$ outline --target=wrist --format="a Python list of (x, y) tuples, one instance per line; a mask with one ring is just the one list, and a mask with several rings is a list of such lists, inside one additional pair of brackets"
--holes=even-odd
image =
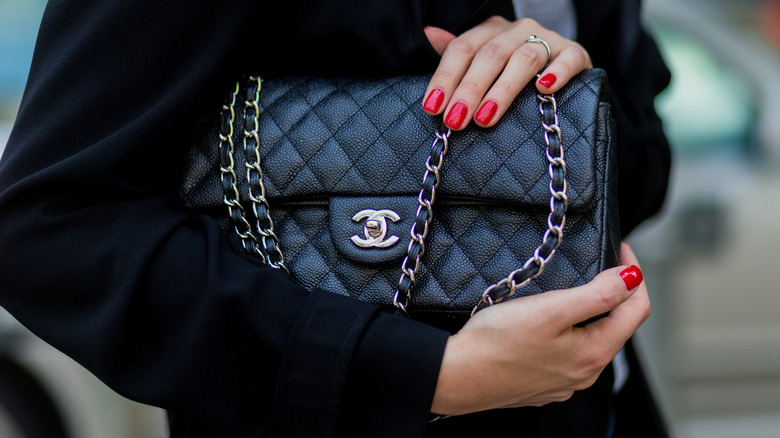
[(474, 336), (470, 333), (461, 333), (450, 336), (447, 342), (439, 374), (431, 408), (431, 413), (442, 416), (459, 415), (489, 409), (498, 406), (492, 406), (489, 397), (492, 392), (486, 386), (487, 382), (480, 381), (480, 376), (492, 374), (489, 362), (485, 360), (490, 358), (482, 353), (491, 347), (485, 346), (485, 342), (475, 342)]
[(436, 416), (442, 416), (455, 415), (454, 408), (456, 396), (457, 385), (457, 381), (467, 377), (462, 375), (459, 364), (458, 354), (460, 338), (457, 334), (449, 337), (446, 344), (431, 408), (431, 413)]

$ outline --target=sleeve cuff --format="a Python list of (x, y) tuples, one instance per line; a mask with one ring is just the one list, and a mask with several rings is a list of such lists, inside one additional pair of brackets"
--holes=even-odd
[(275, 395), (272, 435), (289, 437), (298, 436), (370, 436), (407, 437), (422, 436), (434, 393), (444, 349), (449, 333), (415, 321), (380, 311), (377, 306), (320, 290), (314, 289), (306, 300), (285, 351)]

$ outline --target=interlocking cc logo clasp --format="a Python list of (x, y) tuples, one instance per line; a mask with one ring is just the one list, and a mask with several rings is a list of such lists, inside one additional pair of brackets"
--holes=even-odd
[(399, 241), (399, 237), (392, 235), (387, 237), (387, 219), (397, 222), (401, 219), (399, 215), (391, 210), (384, 209), (378, 210), (367, 209), (358, 212), (352, 217), (352, 221), (359, 222), (363, 219), (367, 219), (364, 225), (364, 234), (365, 238), (355, 235), (351, 236), (351, 239), (354, 244), (362, 248), (386, 248), (393, 245)]

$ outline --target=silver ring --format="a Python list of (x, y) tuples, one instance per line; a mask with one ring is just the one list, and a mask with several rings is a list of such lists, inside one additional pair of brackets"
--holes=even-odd
[(551, 59), (551, 49), (548, 43), (544, 40), (532, 34), (524, 43), (538, 43), (542, 44), (545, 48), (547, 52), (547, 59), (545, 65), (538, 71), (537, 76), (538, 76), (549, 66)]

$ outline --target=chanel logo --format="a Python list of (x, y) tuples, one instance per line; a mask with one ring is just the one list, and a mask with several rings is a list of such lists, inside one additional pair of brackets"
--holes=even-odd
[(356, 245), (363, 248), (386, 248), (392, 246), (400, 240), (397, 236), (391, 235), (386, 240), (387, 230), (387, 226), (386, 217), (396, 223), (401, 217), (396, 213), (390, 210), (376, 210), (366, 209), (355, 214), (352, 218), (353, 221), (358, 222), (365, 218), (364, 231), (365, 239), (355, 234), (351, 238), (352, 242)]

